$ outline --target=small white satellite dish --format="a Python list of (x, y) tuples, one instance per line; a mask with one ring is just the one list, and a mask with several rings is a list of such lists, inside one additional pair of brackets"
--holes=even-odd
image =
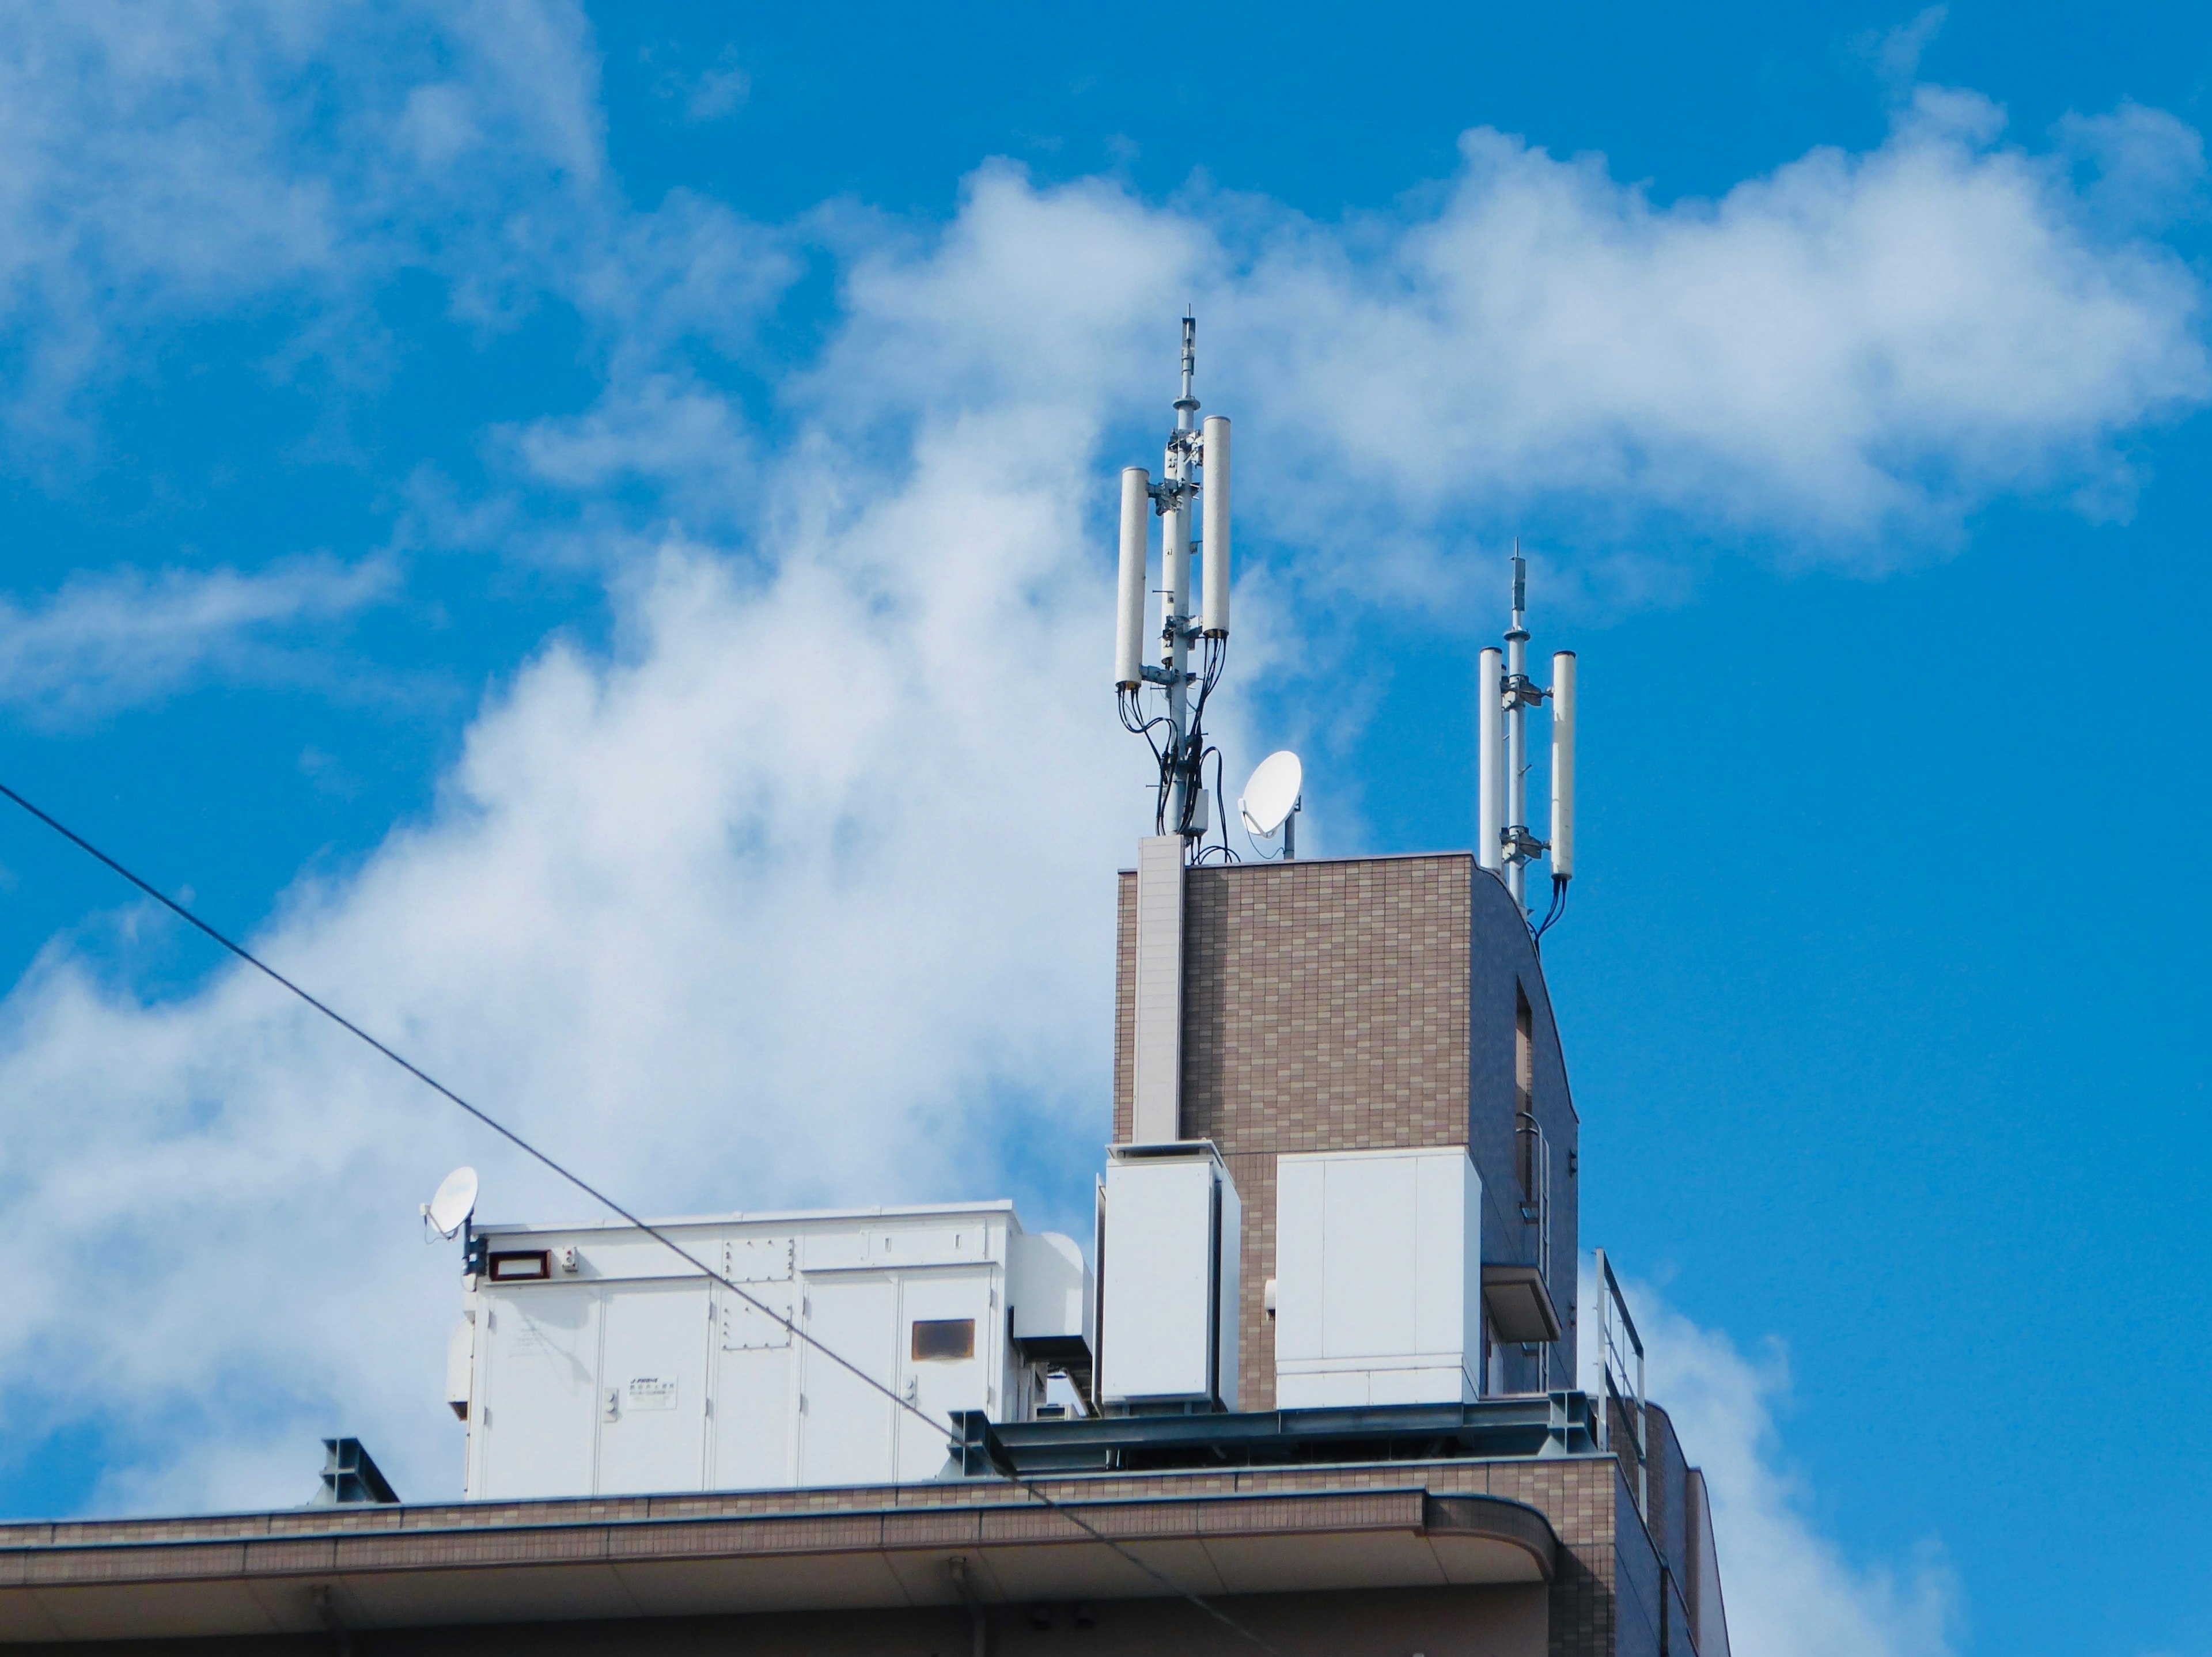
[(1240, 816), (1248, 832), (1260, 838), (1273, 839), (1299, 805), (1303, 782), (1303, 765), (1295, 752), (1280, 750), (1264, 759), (1251, 774), (1239, 804)]
[(474, 1168), (465, 1166), (456, 1168), (443, 1180), (430, 1202), (421, 1210), (427, 1223), (444, 1238), (451, 1239), (459, 1233), (472, 1216), (479, 1189), (478, 1176)]

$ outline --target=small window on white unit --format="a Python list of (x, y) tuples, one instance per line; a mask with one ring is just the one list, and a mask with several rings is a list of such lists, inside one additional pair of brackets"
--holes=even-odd
[(954, 1361), (973, 1358), (975, 1349), (975, 1320), (971, 1319), (917, 1320), (912, 1326), (911, 1357), (914, 1361), (948, 1360)]

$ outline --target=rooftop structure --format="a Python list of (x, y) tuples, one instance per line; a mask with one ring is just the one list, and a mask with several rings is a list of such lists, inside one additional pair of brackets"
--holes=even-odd
[[(449, 1179), (424, 1216), (464, 1249), (446, 1400), (465, 1426), (465, 1502), (406, 1505), (353, 1440), (331, 1440), (321, 1502), (287, 1513), (0, 1527), (0, 1641), (137, 1650), (515, 1651), (1003, 1652), (1340, 1654), (1480, 1651), (1492, 1657), (1729, 1657), (1710, 1502), (1663, 1411), (1644, 1397), (1642, 1341), (1605, 1255), (1581, 1266), (1578, 1120), (1537, 945), (1573, 874), (1573, 657), (1556, 656), (1549, 689), (1526, 676), (1523, 568), (1516, 552), (1511, 629), (1478, 669), (1484, 833), (1467, 853), (1297, 860), (1293, 848), (1303, 768), (1278, 755), (1248, 790), (1239, 816), (1280, 855), (1231, 852), (1224, 803), (1206, 791), (1204, 715), (1228, 642), (1228, 422), (1195, 422), (1194, 330), (1185, 319), (1182, 389), (1161, 483), (1125, 472), (1115, 685), (1125, 725), (1146, 737), (1158, 766), (1155, 829), (1120, 877), (1113, 1116), (1086, 1241), (1027, 1231), (1008, 1202), (564, 1225), (475, 1223), (473, 1174)], [(1527, 715), (1553, 707), (1550, 839), (1526, 824)], [(1158, 660), (1145, 660), (1152, 516), (1164, 525)], [(1523, 889), (1528, 866), (1551, 859), (1552, 904), (1537, 920)]]

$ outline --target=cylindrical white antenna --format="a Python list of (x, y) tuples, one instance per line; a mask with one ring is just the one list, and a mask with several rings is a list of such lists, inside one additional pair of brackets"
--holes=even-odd
[(1224, 638), (1229, 634), (1231, 568), (1231, 422), (1226, 417), (1209, 416), (1203, 423), (1203, 486), (1201, 490), (1203, 608), (1202, 630), (1206, 637)]
[(1122, 473), (1115, 669), (1116, 689), (1135, 689), (1142, 685), (1141, 665), (1146, 634), (1145, 616), (1151, 507), (1149, 473), (1142, 467), (1128, 467)]
[(1478, 729), (1479, 820), (1477, 854), (1480, 866), (1495, 872), (1503, 870), (1503, 832), (1504, 826), (1505, 788), (1501, 693), (1504, 670), (1502, 652), (1494, 646), (1480, 652), (1476, 689)]
[(1505, 713), (1505, 816), (1507, 830), (1515, 844), (1505, 860), (1505, 879), (1516, 903), (1525, 907), (1525, 878), (1529, 851), (1527, 845), (1527, 755), (1526, 723), (1527, 646), (1530, 636), (1525, 626), (1525, 566), (1516, 537), (1513, 563), (1511, 625), (1505, 635), (1504, 673), (1511, 691)]
[(1558, 652), (1553, 657), (1550, 859), (1555, 880), (1571, 880), (1574, 872), (1574, 800), (1576, 746), (1576, 655), (1571, 652)]

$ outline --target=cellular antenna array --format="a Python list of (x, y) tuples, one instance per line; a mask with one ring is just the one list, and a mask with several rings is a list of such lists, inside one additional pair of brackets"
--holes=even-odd
[[(1554, 652), (1551, 687), (1538, 686), (1527, 674), (1526, 565), (1516, 540), (1512, 557), (1511, 624), (1504, 636), (1504, 649), (1487, 647), (1480, 652), (1477, 682), (1479, 771), (1478, 861), (1504, 880), (1539, 938), (1564, 912), (1567, 886), (1574, 873), (1574, 798), (1577, 709), (1576, 657), (1572, 652)], [(1549, 701), (1552, 710), (1550, 840), (1539, 839), (1528, 824), (1528, 712)], [(1549, 855), (1553, 886), (1549, 910), (1541, 922), (1535, 922), (1526, 897), (1527, 865)]]
[[(1147, 738), (1158, 765), (1155, 834), (1181, 835), (1194, 858), (1208, 831), (1220, 785), (1218, 753), (1205, 741), (1204, 709), (1222, 671), (1230, 627), (1231, 558), (1230, 499), (1231, 422), (1218, 416), (1196, 422), (1194, 317), (1183, 317), (1180, 391), (1158, 481), (1134, 465), (1122, 471), (1115, 682), (1124, 727)], [(1162, 522), (1161, 581), (1157, 590), (1149, 586), (1151, 519)], [(1146, 599), (1156, 591), (1160, 599), (1158, 627), (1148, 627)], [(1211, 796), (1202, 783), (1207, 758), (1215, 761), (1216, 786)], [(1194, 574), (1203, 599), (1194, 605)], [(1192, 538), (1194, 515), (1200, 538)]]

